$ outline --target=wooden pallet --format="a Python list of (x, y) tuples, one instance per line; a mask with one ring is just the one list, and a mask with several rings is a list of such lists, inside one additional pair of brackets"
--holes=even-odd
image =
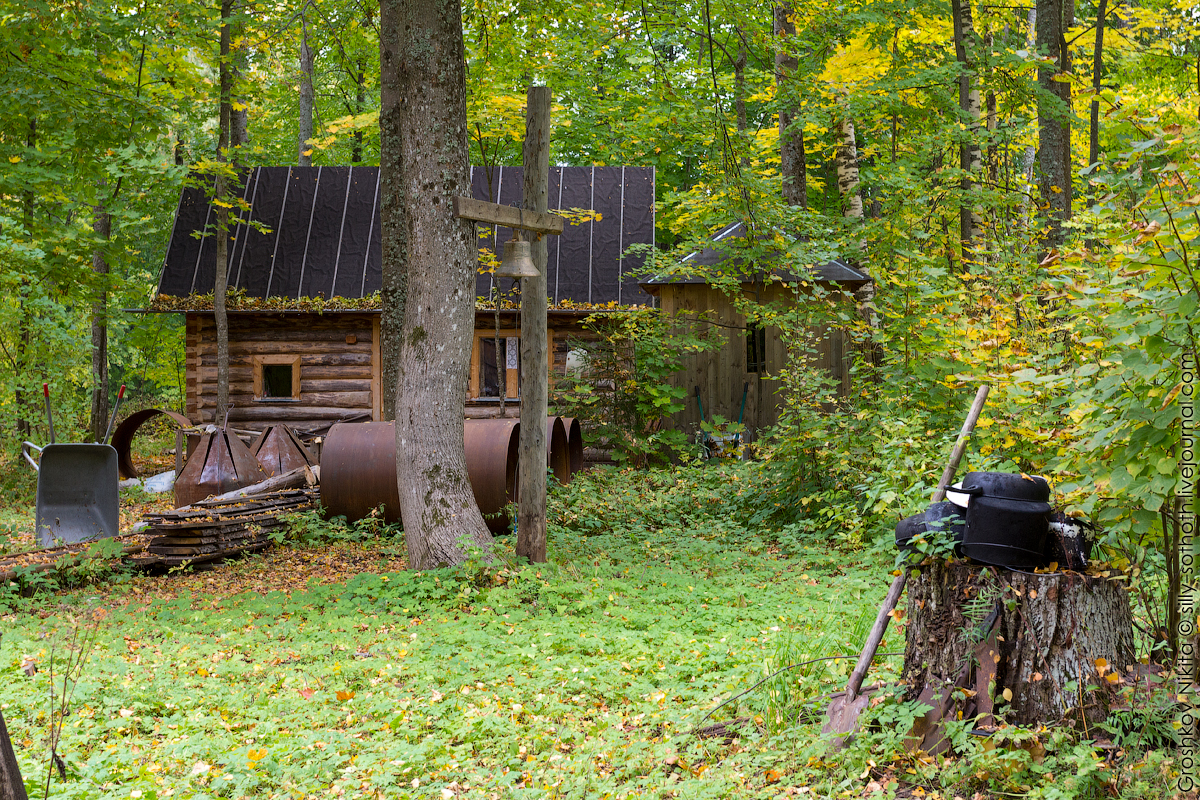
[(135, 561), (141, 565), (163, 564), (168, 566), (217, 560), (244, 552), (262, 550), (269, 545), (271, 532), (283, 525), (281, 516), (312, 509), (318, 498), (317, 489), (289, 489), (222, 501), (212, 500), (198, 502), (187, 508), (146, 516), (149, 532), (153, 537)]

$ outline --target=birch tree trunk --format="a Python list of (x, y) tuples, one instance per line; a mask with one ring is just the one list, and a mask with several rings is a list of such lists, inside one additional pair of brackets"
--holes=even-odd
[[(107, 305), (108, 295), (106, 282), (109, 270), (103, 249), (93, 249), (92, 267), (99, 283), (97, 296), (92, 306), (91, 325), (92, 349), (91, 357), (92, 379), (90, 426), (93, 441), (100, 442), (105, 433), (109, 411), (109, 384), (107, 318)], [(102, 203), (93, 209), (93, 231), (102, 243), (107, 243), (111, 234), (111, 216)]]
[(791, 5), (781, 5), (774, 8), (774, 32), (778, 40), (775, 59), (776, 75), (776, 89), (779, 106), (779, 134), (783, 199), (788, 204), (806, 208), (808, 203), (807, 190), (806, 160), (802, 122), (794, 124), (797, 109), (793, 97), (789, 95), (788, 82), (798, 67), (798, 60), (787, 52), (785, 38), (795, 35), (795, 25), (791, 18), (793, 10)]
[(977, 140), (981, 113), (976, 67), (977, 42), (970, 0), (951, 0), (956, 56), (960, 65), (959, 86), (959, 106), (968, 120), (966, 138), (960, 145), (960, 167), (964, 174), (960, 184), (962, 195), (960, 202), (960, 240), (964, 265), (971, 259), (975, 241), (981, 227), (978, 209), (978, 188), (975, 177), (981, 170), (981, 151)]
[(313, 137), (313, 108), (314, 100), (313, 77), (313, 54), (308, 42), (307, 30), (305, 18), (301, 14), (301, 36), (299, 60), (300, 76), (298, 122), (298, 165), (304, 167), (311, 166), (311, 147), (306, 143)]
[(862, 219), (863, 215), (863, 207), (859, 189), (859, 170), (855, 127), (853, 121), (847, 116), (839, 120), (838, 127), (840, 141), (837, 151), (837, 170), (839, 191), (843, 199), (843, 215), (848, 218)]
[[(1039, 50), (1049, 55), (1053, 63), (1038, 67), (1038, 81), (1043, 92), (1052, 97), (1040, 96), (1038, 102), (1039, 136), (1039, 188), (1042, 202), (1047, 208), (1045, 246), (1051, 248), (1060, 246), (1064, 239), (1062, 224), (1071, 218), (1072, 184), (1070, 149), (1070, 116), (1071, 94), (1069, 82), (1055, 79), (1071, 72), (1070, 53), (1064, 38), (1074, 20), (1073, 0), (1036, 0), (1036, 43)], [(1065, 104), (1065, 109), (1051, 99), (1056, 98)]]
[[(402, 101), (398, 114), (405, 224), (409, 259), (396, 420), (399, 496), (410, 568), (425, 569), (460, 563), (467, 558), (460, 541), (487, 548), (492, 541), (473, 496), (465, 465), (463, 425), (474, 319), (476, 259), (472, 224), (454, 217), (451, 198), (470, 195), (466, 122), (465, 63), (459, 0), (384, 0), (381, 11), (391, 17), (399, 57), (397, 92)], [(382, 189), (391, 195), (398, 187), (390, 183)]]
[(396, 416), (398, 380), (407, 280), (407, 233), (403, 216), (404, 206), (404, 168), (401, 151), (399, 68), (401, 56), (397, 16), (394, 10), (399, 2), (383, 3), (381, 10), (380, 27), (381, 107), (380, 112), (380, 179), (381, 187), (380, 208), (382, 264), (380, 352), (381, 360), (381, 414), (384, 420), (394, 420)]

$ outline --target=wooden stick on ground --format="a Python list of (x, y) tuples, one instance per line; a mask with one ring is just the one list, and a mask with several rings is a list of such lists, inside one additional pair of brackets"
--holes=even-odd
[(6, 727), (2, 713), (0, 713), (0, 800), (27, 800), (27, 794), (12, 745)]

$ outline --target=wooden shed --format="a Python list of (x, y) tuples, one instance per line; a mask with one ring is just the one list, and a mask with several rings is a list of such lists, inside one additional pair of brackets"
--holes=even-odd
[[(260, 167), (245, 172), (238, 190), (246, 207), (230, 237), (226, 267), (231, 299), (229, 321), (231, 423), (251, 429), (282, 421), (300, 429), (323, 427), (341, 419), (381, 419), (380, 310), (370, 302), (382, 285), (378, 167)], [(551, 376), (565, 371), (568, 340), (583, 335), (582, 321), (594, 306), (648, 304), (653, 302), (631, 274), (644, 260), (624, 257), (629, 244), (654, 242), (654, 169), (619, 167), (551, 167), (550, 198), (553, 207), (595, 209), (599, 217), (568, 228), (549, 243), (548, 275)], [(195, 422), (213, 422), (216, 403), (216, 333), (210, 298), (217, 268), (212, 206), (202, 188), (186, 187), (182, 192), (160, 278), (154, 309), (182, 312), (186, 317), (186, 415)], [(482, 271), (477, 280), (477, 309), (468, 398), (468, 415), (517, 414), (519, 314), (511, 310), (500, 311), (501, 347), (497, 348), (492, 274)], [(523, 178), (520, 167), (472, 168), (472, 193), (477, 199), (519, 205)], [(497, 250), (509, 230), (483, 231), (479, 245)], [(496, 370), (502, 363), (508, 396), (501, 402)]]
[[(671, 275), (644, 280), (641, 287), (654, 296), (663, 313), (696, 319), (698, 324), (714, 326), (721, 343), (720, 348), (690, 358), (672, 382), (688, 391), (689, 397), (684, 410), (675, 415), (671, 423), (682, 430), (695, 431), (700, 423), (700, 405), (695, 398), (697, 388), (706, 420), (717, 414), (732, 422), (741, 419), (751, 433), (778, 423), (783, 397), (782, 384), (775, 378), (790, 358), (779, 328), (750, 325), (724, 290), (708, 284), (704, 276), (728, 264), (737, 268), (743, 294), (760, 303), (793, 303), (816, 284), (853, 303), (855, 293), (873, 280), (867, 273), (837, 258), (813, 265), (803, 274), (770, 268), (770, 264), (759, 264), (757, 271), (736, 263), (738, 249), (727, 244), (745, 237), (745, 226), (739, 222), (722, 227), (713, 237), (711, 246), (683, 258), (684, 269)], [(810, 355), (816, 366), (825, 371), (843, 397), (850, 391), (850, 343), (845, 331), (829, 325), (810, 330), (815, 352)], [(686, 268), (691, 265), (705, 268), (692, 273)]]

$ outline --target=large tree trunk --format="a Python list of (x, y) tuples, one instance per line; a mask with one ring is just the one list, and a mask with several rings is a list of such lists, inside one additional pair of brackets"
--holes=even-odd
[(394, 11), (399, 1), (385, 4), (381, 7), (380, 30), (381, 104), (380, 109), (380, 211), (382, 256), (381, 317), (380, 337), (382, 413), (383, 420), (394, 420), (396, 416), (398, 381), (407, 278), (407, 233), (403, 216), (405, 199), (404, 190), (404, 167), (401, 151), (401, 101), (399, 72), (401, 56), (397, 16)]
[(1070, 149), (1070, 111), (1071, 99), (1070, 82), (1056, 79), (1071, 72), (1070, 52), (1063, 38), (1073, 22), (1073, 0), (1036, 0), (1036, 43), (1039, 49), (1051, 57), (1052, 63), (1038, 67), (1038, 82), (1043, 91), (1061, 101), (1065, 109), (1048, 97), (1040, 97), (1038, 103), (1039, 137), (1040, 194), (1047, 211), (1045, 244), (1047, 248), (1059, 247), (1064, 241), (1062, 224), (1071, 218), (1072, 184)]
[(920, 568), (919, 574), (909, 581), (904, 677), (910, 699), (953, 684), (974, 691), (973, 706), (963, 709), (965, 717), (974, 713), (1002, 715), (1009, 723), (1032, 724), (1085, 716), (1089, 723), (1103, 719), (1119, 685), (1135, 678), (1136, 668), (1132, 620), (1125, 582), (1075, 573), (1035, 574), (954, 562), (937, 562)]
[(794, 97), (794, 87), (787, 85), (798, 67), (798, 60), (789, 54), (786, 48), (791, 44), (782, 40), (795, 34), (795, 25), (791, 18), (793, 11), (791, 5), (781, 5), (774, 8), (774, 33), (780, 40), (775, 58), (776, 76), (776, 91), (779, 108), (779, 133), (783, 200), (788, 204), (807, 208), (807, 193), (806, 157), (804, 145), (803, 122), (796, 122), (797, 107)]
[(960, 65), (959, 86), (959, 106), (968, 120), (966, 138), (960, 145), (960, 167), (964, 174), (961, 182), (962, 196), (960, 202), (960, 239), (964, 264), (971, 260), (976, 238), (981, 227), (978, 209), (978, 189), (975, 179), (981, 169), (981, 151), (977, 140), (981, 114), (976, 65), (977, 41), (970, 0), (951, 0), (956, 56)]
[(298, 165), (304, 167), (312, 165), (311, 155), (312, 149), (308, 142), (313, 137), (313, 110), (314, 100), (313, 77), (313, 54), (309, 45), (305, 17), (301, 14), (301, 36), (299, 60), (300, 78), (298, 120)]
[(5, 723), (2, 712), (0, 712), (0, 800), (27, 800), (27, 795), (25, 787)]
[(453, 216), (452, 198), (470, 195), (465, 100), (465, 63), (459, 0), (383, 0), (381, 11), (392, 16), (399, 52), (400, 140), (409, 277), (405, 307), (396, 427), (400, 505), (410, 568), (425, 569), (462, 562), (467, 556), (460, 542), (487, 548), (492, 541), (473, 496), (465, 465), (463, 424), (474, 319), (476, 257), (472, 224)]
[(107, 322), (107, 280), (109, 269), (102, 246), (109, 241), (111, 233), (111, 215), (102, 203), (93, 208), (93, 230), (102, 245), (93, 251), (92, 266), (98, 280), (97, 296), (92, 305), (91, 327), (92, 349), (91, 359), (92, 379), (90, 426), (93, 441), (101, 442), (106, 430), (109, 411), (109, 376)]
[[(215, 184), (214, 195), (221, 200), (216, 209), (216, 262), (213, 295), (213, 304), (217, 338), (217, 395), (214, 424), (222, 424), (229, 406), (229, 364), (228, 319), (226, 309), (228, 261), (228, 238), (229, 215), (224, 200), (228, 190), (226, 176), (219, 172)], [(230, 140), (232, 114), (231, 33), (229, 19), (232, 13), (233, 0), (221, 0), (221, 11), (219, 74), (220, 94), (217, 160), (224, 163)]]
[[(520, 464), (530, 465), (520, 471), (518, 533), (515, 555), (527, 557), (531, 563), (547, 561), (546, 526), (546, 470), (537, 466), (547, 463), (546, 420), (548, 411), (547, 316), (547, 242), (544, 236), (531, 241), (532, 258), (539, 272), (538, 277), (523, 278), (521, 296), (521, 349)], [(527, 123), (523, 151), (523, 209), (545, 213), (548, 209), (550, 117), (550, 90), (543, 86), (530, 86), (527, 95)]]

